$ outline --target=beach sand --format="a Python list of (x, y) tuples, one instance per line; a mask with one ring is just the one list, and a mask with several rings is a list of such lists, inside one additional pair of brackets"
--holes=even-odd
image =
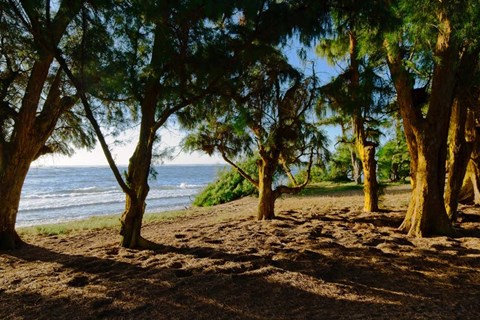
[(277, 220), (259, 222), (254, 220), (257, 199), (250, 197), (211, 208), (193, 208), (188, 216), (169, 221), (147, 223), (142, 231), (145, 237), (162, 245), (162, 249), (141, 251), (119, 248), (117, 230), (110, 229), (76, 232), (63, 236), (47, 236), (31, 235), (24, 238), (29, 244), (17, 251), (0, 253), (0, 319), (295, 319), (480, 319), (480, 208), (461, 206), (462, 214), (457, 237), (412, 238), (396, 231), (405, 213), (409, 195), (409, 186), (388, 187), (383, 196), (381, 205), (385, 212), (368, 214), (362, 212), (362, 191), (349, 191), (320, 196), (290, 196), (276, 201)]

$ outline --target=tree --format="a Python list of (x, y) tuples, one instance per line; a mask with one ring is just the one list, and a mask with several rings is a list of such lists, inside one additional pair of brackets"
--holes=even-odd
[(359, 55), (359, 49), (357, 27), (355, 23), (355, 18), (348, 13), (347, 17), (337, 17), (336, 22), (338, 28), (335, 39), (324, 39), (317, 47), (317, 54), (323, 57), (327, 57), (330, 61), (341, 61), (347, 57), (347, 68), (328, 84), (322, 87), (322, 91), (325, 95), (327, 105), (341, 114), (350, 116), (355, 148), (351, 151), (353, 164), (358, 155), (362, 163), (364, 179), (364, 211), (371, 212), (378, 210), (378, 186), (376, 170), (375, 150), (378, 138), (378, 121), (374, 118), (375, 114), (379, 114), (380, 110), (388, 96), (383, 80), (374, 70), (381, 67), (373, 57), (366, 56), (362, 59)]
[[(219, 11), (206, 12), (205, 4), (201, 2), (189, 1), (170, 3), (155, 2), (149, 3), (139, 1), (120, 4), (108, 9), (103, 15), (102, 22), (113, 41), (113, 62), (106, 59), (97, 59), (94, 63), (101, 69), (121, 70), (112, 77), (103, 76), (93, 86), (84, 80), (95, 78), (92, 74), (86, 74), (84, 69), (69, 65), (65, 59), (59, 54), (57, 58), (75, 86), (82, 100), (87, 116), (95, 130), (108, 161), (120, 186), (126, 195), (125, 209), (121, 218), (121, 245), (129, 248), (157, 246), (141, 236), (142, 221), (149, 189), (148, 180), (154, 158), (155, 144), (160, 139), (158, 132), (176, 112), (194, 105), (210, 91), (223, 75), (226, 56), (222, 44), (215, 39), (224, 39), (224, 34), (216, 19), (223, 14), (228, 15), (228, 10), (219, 5)], [(128, 168), (123, 177), (115, 163), (91, 104), (103, 104), (97, 86), (108, 88), (111, 95), (109, 102), (122, 101), (118, 104), (112, 103), (117, 108), (127, 106), (132, 114), (131, 118), (139, 121), (139, 130), (136, 149), (130, 158)], [(125, 82), (123, 87), (118, 87), (117, 75)], [(119, 112), (120, 118), (124, 116), (124, 112)], [(108, 86), (113, 82), (115, 86)]]
[(414, 3), (407, 1), (397, 1), (391, 7), (403, 21), (397, 32), (390, 33), (385, 37), (384, 46), (386, 50), (389, 68), (395, 86), (411, 160), (412, 195), (406, 216), (400, 228), (411, 235), (420, 237), (432, 234), (451, 234), (452, 227), (447, 215), (443, 199), (445, 180), (445, 165), (447, 158), (447, 137), (452, 106), (455, 96), (455, 87), (473, 71), (458, 72), (459, 66), (467, 62), (468, 56), (461, 53), (472, 48), (473, 43), (467, 39), (474, 39), (473, 34), (476, 5), (469, 1), (446, 1), (438, 2), (422, 1)]
[(79, 145), (93, 143), (92, 136), (71, 129), (82, 127), (82, 119), (72, 111), (76, 101), (75, 96), (70, 93), (61, 70), (54, 62), (55, 51), (57, 47), (64, 47), (69, 43), (64, 40), (73, 21), (82, 8), (84, 1), (58, 1), (58, 7), (54, 8), (50, 1), (8, 1), (2, 0), (0, 6), (0, 104), (0, 195), (1, 199), (0, 214), (0, 249), (13, 249), (22, 243), (15, 230), (15, 225), (22, 187), (31, 163), (44, 154), (60, 151), (66, 153), (73, 152), (68, 146), (68, 141), (72, 141)]
[[(187, 137), (185, 145), (192, 150), (202, 150), (210, 154), (217, 152), (246, 179), (259, 190), (259, 198), (257, 220), (274, 218), (274, 201), (283, 194), (299, 192), (309, 182), (310, 170), (315, 156), (319, 155), (325, 143), (325, 136), (315, 128), (312, 122), (312, 108), (316, 100), (316, 81), (314, 77), (304, 78), (284, 60), (281, 54), (272, 49), (271, 53), (251, 66), (240, 77), (230, 80), (231, 87), (209, 104), (210, 112), (205, 120), (205, 109), (202, 113), (203, 119), (196, 123), (185, 123), (191, 128), (195, 128), (194, 132)], [(244, 154), (253, 154), (258, 157), (258, 179), (247, 173), (236, 164), (235, 158)], [(307, 159), (307, 178), (302, 184), (298, 184), (291, 173), (290, 165), (302, 163), (302, 159)], [(281, 185), (273, 188), (274, 173), (281, 167), (292, 183), (292, 187)]]

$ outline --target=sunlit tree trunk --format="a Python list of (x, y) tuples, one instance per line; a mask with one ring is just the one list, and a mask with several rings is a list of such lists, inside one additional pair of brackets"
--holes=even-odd
[(379, 192), (376, 174), (375, 146), (364, 146), (363, 161), (364, 182), (364, 193), (365, 197), (364, 202), (364, 211), (369, 212), (373, 212), (378, 211), (378, 194)]
[(459, 197), (466, 172), (468, 163), (471, 157), (475, 142), (479, 138), (476, 134), (475, 122), (476, 115), (474, 110), (478, 108), (479, 90), (473, 86), (478, 68), (478, 51), (472, 51), (463, 53), (459, 66), (458, 73), (462, 75), (461, 80), (457, 85), (456, 96), (452, 108), (452, 112), (450, 121), (449, 144), (449, 156), (447, 180), (445, 195), (445, 203), (448, 216), (453, 223), (456, 220)]
[(258, 183), (259, 198), (258, 203), (257, 220), (269, 220), (275, 217), (274, 209), (275, 197), (273, 189), (273, 177), (275, 172), (276, 162), (269, 159), (262, 158), (258, 162), (258, 172), (259, 176)]
[(433, 143), (427, 143), (426, 141), (432, 142), (433, 136), (427, 135), (419, 143), (420, 147), (418, 151), (418, 164), (416, 168), (415, 180), (409, 207), (405, 218), (400, 228), (411, 235), (421, 237), (433, 234), (448, 234), (452, 231), (450, 222), (447, 216), (443, 199), (443, 195), (445, 179), (445, 167), (446, 151), (441, 142)]
[(475, 135), (474, 115), (472, 111), (467, 111), (467, 107), (458, 100), (454, 102), (450, 124), (449, 159), (448, 164), (447, 181), (445, 193), (445, 204), (448, 216), (451, 221), (455, 221), (458, 205), (459, 196), (466, 172), (468, 163), (472, 152)]
[(480, 205), (480, 135), (479, 128), (475, 128), (476, 136), (474, 141), (470, 158), (468, 162), (465, 176), (458, 200), (462, 203), (473, 203), (476, 205)]
[(372, 142), (368, 142), (365, 132), (365, 122), (362, 113), (362, 106), (360, 106), (356, 100), (360, 84), (360, 78), (359, 63), (356, 56), (357, 54), (357, 40), (354, 32), (349, 32), (350, 44), (350, 57), (351, 79), (351, 88), (352, 100), (356, 104), (354, 112), (352, 116), (353, 128), (355, 139), (355, 144), (357, 153), (362, 163), (364, 179), (364, 212), (371, 212), (378, 211), (378, 184), (376, 175), (375, 147)]

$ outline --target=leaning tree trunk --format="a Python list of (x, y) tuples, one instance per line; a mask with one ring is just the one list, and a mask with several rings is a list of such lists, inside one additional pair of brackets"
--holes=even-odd
[(274, 209), (275, 197), (274, 192), (272, 188), (273, 184), (273, 178), (275, 170), (275, 164), (276, 162), (269, 159), (262, 159), (258, 161), (258, 172), (259, 176), (258, 185), (259, 196), (257, 216), (257, 220), (267, 220), (275, 218)]
[(13, 249), (22, 243), (15, 231), (15, 226), (22, 188), (29, 169), (32, 162), (42, 154), (50, 152), (49, 148), (45, 147), (45, 143), (51, 135), (60, 116), (73, 105), (74, 100), (66, 97), (60, 98), (61, 71), (59, 71), (52, 82), (44, 103), (42, 111), (38, 113), (37, 109), (53, 56), (46, 56), (36, 62), (32, 69), (20, 110), (17, 115), (11, 141), (2, 141), (0, 151), (0, 202), (0, 249)]

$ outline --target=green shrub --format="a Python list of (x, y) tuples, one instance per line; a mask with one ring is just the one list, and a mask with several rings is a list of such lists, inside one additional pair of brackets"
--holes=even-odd
[[(245, 179), (234, 169), (230, 168), (231, 169), (225, 169), (219, 174), (219, 178), (214, 182), (206, 186), (206, 187), (194, 200), (193, 205), (202, 207), (207, 206), (211, 206), (232, 201), (257, 192), (256, 188), (251, 183)], [(257, 172), (256, 158), (249, 158), (249, 159), (241, 163), (240, 166), (245, 172), (255, 177), (258, 175)]]

